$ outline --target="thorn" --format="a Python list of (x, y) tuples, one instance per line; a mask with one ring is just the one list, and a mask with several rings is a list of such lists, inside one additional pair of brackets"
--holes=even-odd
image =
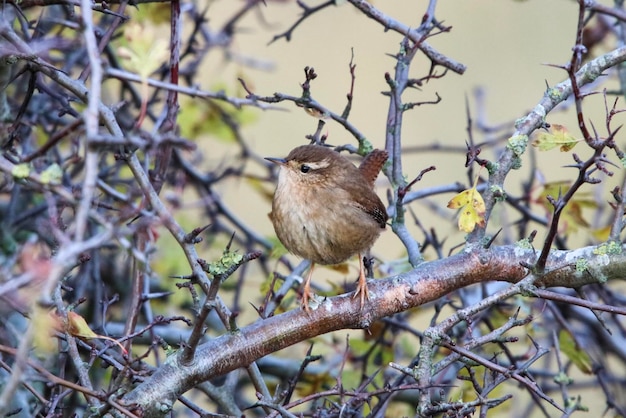
[(196, 228), (193, 230), (188, 234), (186, 234), (183, 240), (186, 243), (192, 244), (196, 244), (202, 241), (202, 238), (198, 236), (209, 227), (212, 225), (210, 224), (204, 225), (206, 226)]

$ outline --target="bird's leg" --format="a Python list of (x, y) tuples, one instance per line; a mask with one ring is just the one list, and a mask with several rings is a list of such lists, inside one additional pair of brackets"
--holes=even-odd
[(311, 280), (314, 267), (315, 264), (312, 261), (311, 264), (309, 271), (305, 280), (302, 297), (301, 305), (303, 309), (307, 312), (309, 312), (310, 311), (308, 303), (311, 293), (310, 286), (310, 282)]
[(363, 258), (359, 252), (359, 262), (360, 266), (359, 277), (357, 288), (353, 297), (355, 297), (360, 294), (360, 309), (362, 310), (364, 306), (365, 299), (369, 300), (369, 292), (367, 286), (367, 282), (365, 274), (365, 268)]

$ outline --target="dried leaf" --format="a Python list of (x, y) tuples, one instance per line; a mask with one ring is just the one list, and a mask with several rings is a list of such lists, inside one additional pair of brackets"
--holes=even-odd
[(67, 332), (73, 336), (83, 339), (105, 339), (110, 341), (114, 343), (119, 346), (122, 351), (126, 356), (127, 350), (116, 340), (110, 337), (97, 334), (91, 329), (83, 317), (75, 312), (69, 310), (68, 315), (68, 327)]

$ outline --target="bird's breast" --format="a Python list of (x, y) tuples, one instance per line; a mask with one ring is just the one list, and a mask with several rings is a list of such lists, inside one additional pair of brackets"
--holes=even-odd
[(271, 218), (278, 238), (290, 252), (319, 264), (339, 264), (356, 253), (364, 251), (373, 245), (382, 230), (376, 221), (361, 208), (353, 204), (349, 194), (340, 188), (326, 187), (302, 187), (282, 177), (279, 182), (274, 198)]

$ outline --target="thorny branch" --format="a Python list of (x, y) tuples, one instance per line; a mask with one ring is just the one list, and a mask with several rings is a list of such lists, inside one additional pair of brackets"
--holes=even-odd
[[(276, 174), (254, 150), (241, 113), (246, 107), (271, 111), (292, 103), (316, 117), (309, 140), (324, 143), (323, 128), (335, 123), (346, 129), (359, 145), (341, 144), (336, 149), (365, 155), (373, 148), (350, 111), (359, 103), (361, 63), (350, 60), (345, 108), (335, 112), (317, 100), (316, 70), (307, 66), (300, 94), (278, 92), (264, 97), (254, 91), (273, 91), (271, 86), (256, 86), (250, 73), (238, 76), (247, 97), (199, 88), (207, 82), (201, 67), (218, 51), (241, 67), (273, 68), (261, 59), (245, 57), (238, 51), (244, 16), (264, 27), (267, 2), (249, 0), (237, 5), (221, 24), (212, 12), (181, 1), (169, 1), (169, 52), (152, 75), (123, 68), (117, 42), (133, 21), (127, 2), (27, 1), (6, 3), (0, 23), (0, 146), (0, 352), (0, 414), (57, 415), (68, 411), (106, 416), (164, 416), (177, 407), (204, 416), (223, 412), (237, 416), (248, 410), (268, 416), (295, 416), (295, 407), (332, 415), (384, 415), (400, 404), (423, 416), (485, 414), (513, 397), (503, 382), (518, 381), (545, 415), (553, 407), (569, 416), (585, 407), (568, 375), (579, 359), (592, 365), (580, 386), (596, 387), (608, 407), (623, 415), (616, 388), (626, 383), (607, 363), (607, 358), (625, 363), (623, 318), (626, 300), (611, 287), (626, 271), (623, 234), (626, 179), (613, 189), (610, 207), (596, 213), (610, 218), (609, 242), (572, 247), (561, 223), (584, 186), (600, 187), (623, 163), (618, 99), (609, 105), (609, 91), (604, 89), (605, 119), (600, 125), (587, 116), (584, 87), (625, 62), (624, 46), (590, 59), (587, 30), (597, 15), (618, 21), (599, 27), (604, 34), (594, 44), (606, 43), (609, 30), (625, 45), (624, 10), (580, 0), (572, 55), (564, 68), (568, 79), (548, 89), (532, 111), (514, 125), (486, 126), (480, 95), (467, 105), (467, 144), (409, 143), (403, 131), (407, 114), (418, 115), (422, 104), (436, 105), (447, 98), (437, 92), (422, 94), (422, 87), (446, 82), (446, 74), (463, 74), (466, 67), (434, 49), (436, 37), (457, 35), (437, 17), (437, 1), (429, 0), (419, 21), (402, 22), (363, 0), (349, 0), (349, 5), (390, 32), (380, 36), (402, 36), (393, 71), (378, 75), (390, 104), (383, 129), (390, 160), (384, 171), (390, 184), (387, 199), (392, 229), (404, 250), (395, 260), (372, 257), (382, 278), (369, 283), (371, 298), (363, 311), (356, 310), (352, 298), (338, 284), (311, 314), (293, 307), (308, 261), (293, 266), (289, 257), (270, 253), (276, 244), (255, 223), (244, 220), (224, 194), (235, 179), (269, 200)], [(572, 156), (576, 177), (560, 194), (547, 198), (553, 210), (547, 215), (535, 198), (536, 155), (526, 150), (532, 131), (549, 126), (548, 114), (571, 95), (584, 148)], [(476, 165), (487, 168), (489, 179), (475, 186), (486, 204), (485, 227), (470, 234), (464, 247), (422, 213), (450, 221), (450, 213), (427, 198), (464, 192), (463, 182), (420, 187), (444, 169), (458, 170), (458, 179), (473, 178)], [(333, 12), (336, 1), (312, 6), (298, 0), (302, 15), (272, 40), (291, 39), (314, 17)], [(436, 161), (421, 167), (407, 164), (413, 151), (466, 155), (466, 170)], [(208, 128), (228, 133), (230, 158), (219, 159), (198, 134)], [(518, 195), (503, 188), (510, 172), (529, 160), (532, 168)], [(302, 359), (286, 360), (281, 349), (313, 339)], [(318, 336), (340, 329), (358, 329), (345, 344)], [(129, 355), (97, 338), (110, 333), (127, 347)], [(201, 393), (211, 404), (200, 408), (189, 391)], [(426, 56), (428, 70), (419, 75), (415, 61)], [(530, 336), (524, 330), (531, 325), (550, 337)], [(458, 402), (458, 387), (476, 398)], [(182, 96), (197, 99), (183, 109)], [(478, 123), (473, 124), (472, 106), (478, 107)], [(497, 153), (493, 162), (485, 156), (488, 149)], [(316, 354), (318, 344), (326, 344), (324, 355)], [(133, 2), (141, 10), (151, 1)], [(256, 321), (240, 314), (257, 312)], [(417, 219), (415, 204), (425, 205)], [(184, 119), (180, 111), (198, 111)], [(504, 230), (487, 237), (487, 229)], [(425, 237), (420, 243), (413, 226)], [(502, 207), (502, 218), (491, 216)]]

